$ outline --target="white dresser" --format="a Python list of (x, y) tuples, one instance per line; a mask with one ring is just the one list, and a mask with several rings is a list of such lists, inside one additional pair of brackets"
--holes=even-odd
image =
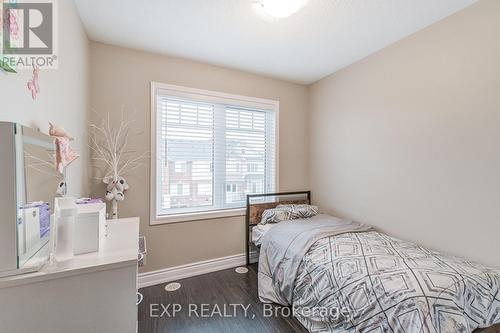
[(139, 218), (108, 220), (108, 235), (99, 246), (101, 251), (77, 256), (58, 264), (55, 269), (43, 268), (39, 272), (4, 278), (0, 278), (0, 332), (19, 333), (115, 333), (136, 333), (137, 321), (137, 271), (139, 222)]

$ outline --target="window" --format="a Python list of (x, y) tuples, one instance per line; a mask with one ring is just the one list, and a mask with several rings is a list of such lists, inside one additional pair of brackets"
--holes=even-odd
[(254, 173), (258, 172), (258, 163), (248, 163), (247, 166), (247, 172), (251, 172)]
[(189, 196), (190, 194), (190, 186), (189, 184), (185, 184), (180, 183), (176, 184), (170, 184), (170, 196)]
[(246, 194), (274, 192), (276, 187), (276, 121), (278, 109), (278, 102), (153, 83), (152, 88), (152, 109), (155, 121), (152, 132), (155, 137), (152, 152), (156, 160), (152, 174), (152, 212), (156, 218), (152, 223), (175, 222), (209, 217), (239, 215), (246, 202)]
[(226, 187), (226, 192), (231, 192), (236, 193), (237, 191), (237, 184), (227, 184)]
[(187, 166), (185, 161), (175, 161), (174, 168), (175, 172), (180, 173), (186, 172)]

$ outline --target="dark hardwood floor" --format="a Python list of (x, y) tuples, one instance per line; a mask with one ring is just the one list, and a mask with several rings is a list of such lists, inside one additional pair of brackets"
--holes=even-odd
[(217, 272), (195, 277), (179, 280), (182, 286), (179, 290), (171, 292), (164, 291), (165, 284), (144, 288), (139, 290), (145, 297), (139, 306), (139, 333), (152, 333), (177, 332), (181, 333), (194, 332), (273, 332), (308, 332), (299, 322), (289, 314), (289, 309), (275, 306), (266, 308), (258, 299), (257, 278), (257, 267), (253, 265), (246, 274), (238, 274), (232, 269)]

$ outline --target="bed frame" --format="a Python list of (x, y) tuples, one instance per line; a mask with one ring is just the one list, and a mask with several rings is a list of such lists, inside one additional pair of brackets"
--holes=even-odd
[[(250, 253), (252, 249), (257, 247), (250, 241), (250, 235), (252, 228), (260, 222), (263, 211), (267, 209), (271, 209), (281, 204), (311, 204), (311, 191), (299, 191), (295, 192), (284, 192), (260, 194), (255, 194), (247, 195), (246, 204), (246, 260), (247, 266), (250, 265)], [(263, 202), (252, 203), (252, 200), (259, 199), (259, 198), (265, 201)]]

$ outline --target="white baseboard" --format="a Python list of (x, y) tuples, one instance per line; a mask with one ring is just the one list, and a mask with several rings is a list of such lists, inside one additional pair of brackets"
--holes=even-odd
[[(148, 272), (138, 274), (138, 280), (139, 288), (142, 288), (158, 284), (174, 281), (181, 279), (213, 272), (236, 267), (246, 265), (246, 253), (235, 255), (184, 265)], [(255, 253), (251, 253), (251, 260), (255, 257)]]

